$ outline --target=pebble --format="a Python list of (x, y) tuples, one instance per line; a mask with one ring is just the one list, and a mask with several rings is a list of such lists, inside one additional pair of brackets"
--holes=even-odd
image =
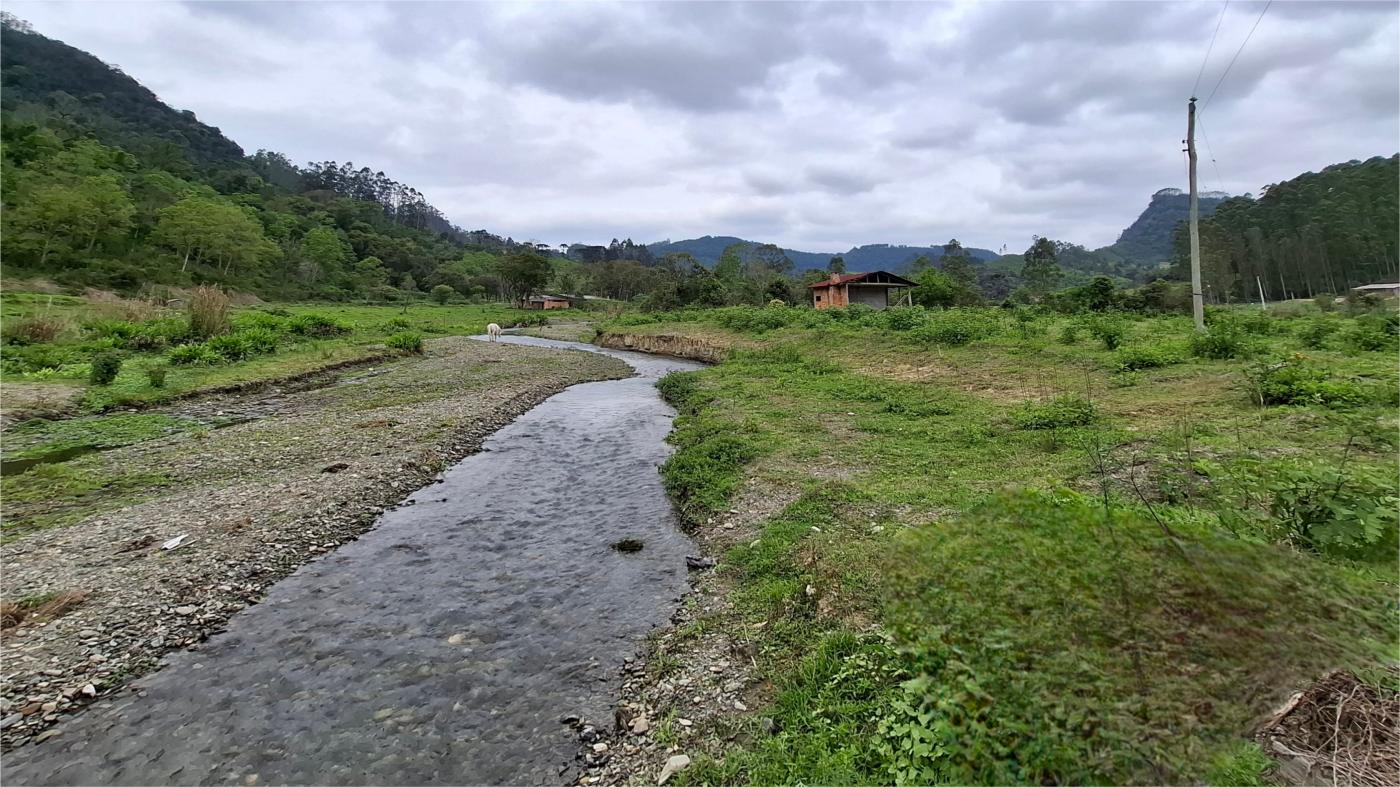
[(460, 645), (464, 643), (467, 638), (465, 634), (461, 633), (450, 635), (447, 640), (448, 644), (453, 645)]
[(608, 744), (605, 742), (597, 742), (592, 745), (592, 750), (596, 753), (600, 753), (607, 752), (609, 748)]
[(738, 711), (747, 711), (748, 709), (746, 705), (740, 700), (735, 700), (733, 704), (734, 709)]
[(194, 614), (198, 608), (194, 606), (179, 606), (174, 608), (174, 612), (179, 615), (186, 616)]
[(658, 777), (658, 785), (664, 785), (672, 775), (685, 769), (691, 764), (691, 760), (686, 754), (678, 754), (672, 756), (668, 759)]
[(680, 718), (676, 720), (678, 724), (683, 727), (690, 727), (694, 724), (691, 720), (684, 718)]

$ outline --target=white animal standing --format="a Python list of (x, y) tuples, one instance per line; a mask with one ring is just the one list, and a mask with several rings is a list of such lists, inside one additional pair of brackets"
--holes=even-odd
[(502, 328), (494, 322), (487, 325), (487, 332), (490, 341), (494, 342), (498, 340), (502, 333)]

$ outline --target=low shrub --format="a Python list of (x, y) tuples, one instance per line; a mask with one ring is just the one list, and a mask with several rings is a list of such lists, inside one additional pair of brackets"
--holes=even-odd
[(1400, 345), (1400, 321), (1394, 313), (1384, 315), (1374, 313), (1362, 315), (1356, 318), (1343, 334), (1342, 338), (1347, 348), (1358, 351), (1387, 351), (1394, 352)]
[(1101, 342), (1108, 351), (1116, 350), (1120, 345), (1126, 333), (1127, 323), (1120, 317), (1105, 315), (1095, 315), (1085, 319), (1085, 326), (1089, 333)]
[(276, 352), (279, 341), (279, 336), (276, 332), (263, 328), (248, 328), (237, 332), (231, 335), (240, 340), (246, 347), (249, 355), (271, 354)]
[(549, 325), (549, 317), (543, 313), (526, 315), (517, 319), (512, 327), (518, 328), (527, 327), (539, 327)]
[(91, 384), (99, 386), (108, 386), (116, 379), (123, 361), (122, 357), (117, 351), (103, 351), (95, 354), (92, 358), (89, 373), (89, 380)]
[(1012, 414), (1013, 423), (1020, 429), (1035, 430), (1084, 426), (1093, 423), (1097, 418), (1096, 410), (1091, 402), (1081, 397), (1069, 395), (1057, 397), (1046, 403), (1027, 402)]
[(922, 308), (913, 307), (890, 308), (881, 313), (881, 318), (886, 329), (896, 331), (910, 331), (922, 325), (925, 320), (925, 314)]
[(171, 364), (177, 366), (208, 365), (215, 365), (224, 361), (223, 357), (203, 344), (183, 344), (171, 348), (167, 354), (168, 359)]
[(738, 306), (714, 310), (714, 321), (722, 327), (738, 332), (751, 333), (762, 333), (787, 326), (793, 322), (796, 316), (796, 310), (769, 308), (759, 308), (747, 306)]
[(1001, 323), (992, 312), (985, 310), (948, 309), (929, 313), (925, 324), (913, 332), (917, 338), (931, 343), (952, 346), (962, 346), (974, 341), (991, 337), (999, 334), (1002, 328)]
[(1355, 382), (1333, 379), (1329, 373), (1304, 355), (1294, 355), (1287, 358), (1269, 359), (1252, 365), (1245, 370), (1245, 376), (1256, 401), (1261, 405), (1324, 405), (1330, 407), (1361, 404), (1368, 398), (1366, 390)]
[(236, 362), (244, 360), (255, 354), (244, 336), (240, 334), (229, 334), (214, 337), (208, 340), (204, 346), (211, 352), (228, 362)]
[(1205, 318), (1207, 329), (1227, 328), (1239, 334), (1259, 336), (1266, 336), (1275, 332), (1283, 323), (1272, 319), (1267, 311), (1251, 307), (1245, 308), (1207, 308)]
[(1218, 325), (1205, 331), (1194, 332), (1189, 341), (1189, 348), (1192, 355), (1203, 358), (1222, 360), (1244, 356), (1250, 352), (1250, 344), (1242, 333), (1228, 325)]
[(168, 367), (162, 366), (149, 366), (144, 370), (151, 388), (164, 388), (168, 372)]
[(1400, 500), (1395, 493), (1393, 469), (1351, 462), (1307, 458), (1263, 461), (1242, 460), (1226, 471), (1225, 494), (1239, 497), (1239, 505), (1221, 506), (1226, 526), (1237, 530), (1242, 524), (1272, 540), (1348, 558), (1393, 560), (1400, 540), (1395, 512)]
[(188, 299), (186, 308), (191, 336), (203, 339), (228, 333), (231, 329), (230, 310), (230, 299), (219, 287), (207, 286), (196, 287)]
[(141, 331), (141, 325), (125, 320), (100, 318), (87, 321), (83, 326), (85, 331), (96, 337), (108, 337), (116, 339), (123, 344)]
[(396, 332), (406, 330), (412, 327), (408, 319), (401, 317), (393, 317), (384, 324), (383, 329), (387, 332)]
[(1323, 349), (1328, 345), (1331, 337), (1336, 334), (1340, 327), (1340, 321), (1334, 317), (1323, 315), (1299, 323), (1296, 334), (1299, 338), (1299, 342), (1305, 349)]
[(385, 343), (388, 348), (411, 354), (423, 354), (423, 338), (421, 334), (414, 332), (401, 332), (392, 335), (387, 338)]
[(314, 313), (308, 313), (292, 317), (287, 323), (287, 329), (290, 333), (301, 336), (320, 338), (332, 337), (345, 334), (351, 331), (349, 327), (329, 317)]
[(1025, 306), (1018, 306), (1011, 311), (1018, 335), (1021, 339), (1026, 340), (1042, 333), (1042, 329), (1037, 311), (1033, 308)]
[(1116, 352), (1115, 361), (1116, 369), (1120, 372), (1162, 367), (1177, 363), (1182, 360), (1180, 354), (1172, 348), (1156, 344), (1150, 345), (1137, 345), (1121, 348)]
[(1084, 328), (1076, 322), (1069, 322), (1064, 325), (1058, 337), (1058, 341), (1063, 344), (1068, 345), (1078, 344), (1082, 337), (1081, 332)]
[(35, 344), (52, 342), (70, 329), (70, 324), (66, 319), (45, 314), (43, 315), (33, 315), (11, 320), (5, 320), (3, 335), (5, 343), (20, 344)]
[(1336, 310), (1336, 296), (1331, 293), (1319, 293), (1313, 299), (1318, 310), (1325, 313)]
[(8, 374), (31, 374), (45, 370), (57, 370), (86, 362), (87, 353), (79, 348), (69, 345), (40, 344), (30, 345), (4, 345), (0, 350), (0, 359), (3, 363), (3, 371)]

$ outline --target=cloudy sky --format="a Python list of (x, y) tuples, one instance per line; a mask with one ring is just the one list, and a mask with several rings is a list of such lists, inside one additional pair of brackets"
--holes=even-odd
[[(1249, 3), (1179, 2), (879, 4), (557, 3), (496, 5), (457, 3), (33, 3), (14, 0), (4, 5), (46, 35), (66, 41), (124, 69), (175, 107), (190, 109), (248, 149), (273, 148), (300, 162), (331, 159), (367, 164), (420, 189), (456, 223), (550, 243), (731, 234), (805, 250), (830, 251), (870, 242), (929, 244), (957, 237), (967, 245), (1020, 251), (1035, 233), (1096, 246), (1112, 243), (1160, 187), (1185, 187), (1185, 107), (1218, 21), (1220, 33), (1197, 90), (1204, 103), (1265, 6)], [(1400, 35), (1396, 3), (1274, 2), (1203, 113), (1202, 188), (1241, 193), (1340, 161), (1394, 154), (1400, 146)]]

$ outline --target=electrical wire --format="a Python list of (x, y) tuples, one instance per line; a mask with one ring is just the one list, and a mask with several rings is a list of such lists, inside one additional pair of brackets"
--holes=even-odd
[(1273, 0), (1267, 1), (1259, 16), (1237, 51), (1229, 63), (1204, 103), (1202, 107), (1203, 112), (1213, 98), (1230, 71), (1262, 20), (1267, 11), (1272, 4)]
[(1201, 115), (1197, 114), (1197, 124), (1200, 129), (1203, 142), (1204, 142), (1213, 168), (1215, 172), (1216, 182), (1216, 188), (1210, 190), (1220, 191), (1224, 190), (1223, 186), (1224, 182), (1219, 169), (1218, 164), (1211, 148)]
[(1225, 0), (1219, 16), (1209, 45), (1207, 49), (1191, 92), (1191, 96), (1194, 97), (1198, 88), (1205, 69), (1207, 65), (1219, 32), (1224, 17), (1229, 4), (1229, 0)]

